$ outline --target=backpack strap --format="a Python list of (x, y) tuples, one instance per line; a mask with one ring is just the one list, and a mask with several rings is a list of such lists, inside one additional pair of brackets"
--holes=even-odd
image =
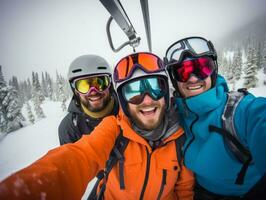
[[(114, 166), (119, 160), (119, 173), (120, 185), (120, 189), (125, 189), (124, 178), (124, 152), (128, 144), (129, 140), (123, 136), (123, 131), (120, 126), (120, 132), (117, 138), (109, 156), (109, 158), (106, 162), (105, 169), (98, 172), (97, 176), (96, 174), (97, 180), (89, 196), (88, 195), (88, 200), (94, 200), (103, 199), (103, 195), (106, 188), (107, 179), (110, 172)], [(97, 188), (102, 180), (102, 184), (99, 192), (97, 195)]]
[(209, 131), (211, 132), (215, 132), (219, 133), (223, 136), (224, 142), (239, 162), (243, 163), (243, 165), (239, 173), (235, 182), (235, 184), (239, 184), (239, 185), (243, 184), (245, 175), (248, 167), (251, 161), (252, 161), (252, 157), (250, 152), (248, 148), (247, 148), (242, 144), (240, 139), (237, 133), (236, 132), (234, 124), (234, 117), (236, 109), (236, 108), (240, 102), (247, 93), (246, 89), (240, 89), (237, 91), (233, 91), (228, 93), (228, 96), (226, 104), (223, 112), (222, 119), (222, 128), (217, 127), (212, 125), (209, 126)]
[(184, 134), (183, 134), (175, 140), (176, 146), (175, 144), (176, 148), (176, 154), (179, 166), (181, 167), (181, 162), (183, 157), (183, 153), (182, 148), (184, 144), (186, 139), (186, 135)]

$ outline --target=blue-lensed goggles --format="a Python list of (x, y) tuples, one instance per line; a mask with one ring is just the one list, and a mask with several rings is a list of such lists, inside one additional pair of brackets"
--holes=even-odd
[(151, 77), (150, 76), (148, 77), (143, 77), (139, 79), (128, 82), (123, 86), (122, 87), (122, 94), (125, 100), (130, 103), (135, 104), (140, 104), (143, 100), (146, 94), (150, 96), (152, 99), (156, 101), (160, 99), (164, 96), (166, 95), (168, 84), (167, 86), (167, 81), (163, 78), (158, 76), (154, 77), (155, 76)]

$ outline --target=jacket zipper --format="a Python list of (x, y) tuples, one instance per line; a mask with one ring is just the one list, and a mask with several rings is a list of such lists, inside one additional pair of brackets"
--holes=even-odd
[(163, 174), (162, 181), (159, 193), (157, 199), (158, 200), (160, 200), (164, 189), (165, 184), (166, 186), (166, 182), (167, 170), (165, 169), (163, 169)]
[[(194, 140), (195, 138), (194, 134), (192, 130), (193, 126), (199, 118), (198, 114), (190, 110), (185, 101), (185, 99), (182, 100), (182, 101), (185, 107), (185, 109), (189, 110), (190, 112), (196, 115), (196, 119), (192, 122), (189, 128), (192, 135), (192, 139), (191, 139), (186, 147), (183, 152), (184, 158), (185, 160), (185, 155), (186, 151), (191, 144)], [(188, 115), (187, 111), (186, 114), (187, 115)], [(185, 165), (185, 162), (184, 163)]]
[(140, 200), (143, 200), (144, 195), (147, 185), (149, 176), (150, 166), (150, 160), (152, 152), (150, 155), (146, 146), (147, 158), (147, 164), (146, 169), (145, 178), (141, 193), (140, 198)]

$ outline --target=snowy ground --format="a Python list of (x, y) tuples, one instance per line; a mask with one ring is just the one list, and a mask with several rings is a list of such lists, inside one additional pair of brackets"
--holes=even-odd
[[(47, 151), (58, 146), (59, 146), (59, 142), (57, 129), (60, 122), (67, 113), (62, 111), (60, 102), (55, 102), (47, 101), (42, 105), (46, 117), (45, 119), (37, 120), (32, 126), (30, 123), (25, 127), (11, 133), (6, 136), (0, 143), (0, 181), (2, 180), (14, 172), (25, 167), (29, 165), (36, 160), (47, 153)], [(84, 200), (91, 188), (95, 180), (93, 180), (88, 186), (88, 188), (83, 198)], [(23, 114), (27, 119), (27, 113), (25, 108), (23, 107)]]
[[(57, 129), (60, 122), (66, 113), (61, 110), (61, 102), (54, 102), (46, 101), (42, 106), (43, 109), (46, 116), (46, 118), (41, 120), (36, 121), (33, 125), (29, 124), (27, 126), (9, 134), (0, 142), (0, 181), (14, 172), (20, 169), (25, 167), (45, 154), (49, 150), (60, 145), (59, 144)], [(266, 87), (260, 80), (258, 87), (248, 90), (256, 96), (262, 96), (266, 97)], [(92, 185), (93, 180), (89, 185), (86, 193), (83, 198), (84, 200)], [(241, 87), (241, 81), (236, 84), (236, 87)], [(26, 118), (28, 116), (24, 108), (23, 113)]]

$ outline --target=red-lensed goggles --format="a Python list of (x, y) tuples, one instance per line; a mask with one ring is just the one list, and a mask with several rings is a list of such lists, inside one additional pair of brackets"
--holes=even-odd
[(147, 53), (142, 52), (144, 53), (138, 53), (127, 56), (121, 59), (115, 67), (114, 72), (114, 81), (116, 82), (120, 82), (125, 80), (132, 76), (133, 73), (136, 68), (140, 68), (144, 71), (148, 73), (153, 72), (158, 72), (164, 70), (164, 65), (161, 59), (157, 56), (151, 53)]
[(201, 58), (197, 58), (186, 60), (180, 63), (177, 63), (169, 65), (169, 68), (172, 76), (176, 81), (180, 82), (184, 82), (188, 81), (192, 74), (193, 75), (194, 75), (202, 80), (206, 79), (206, 78), (212, 74), (215, 69), (215, 63), (213, 59), (209, 57), (199, 57)]

